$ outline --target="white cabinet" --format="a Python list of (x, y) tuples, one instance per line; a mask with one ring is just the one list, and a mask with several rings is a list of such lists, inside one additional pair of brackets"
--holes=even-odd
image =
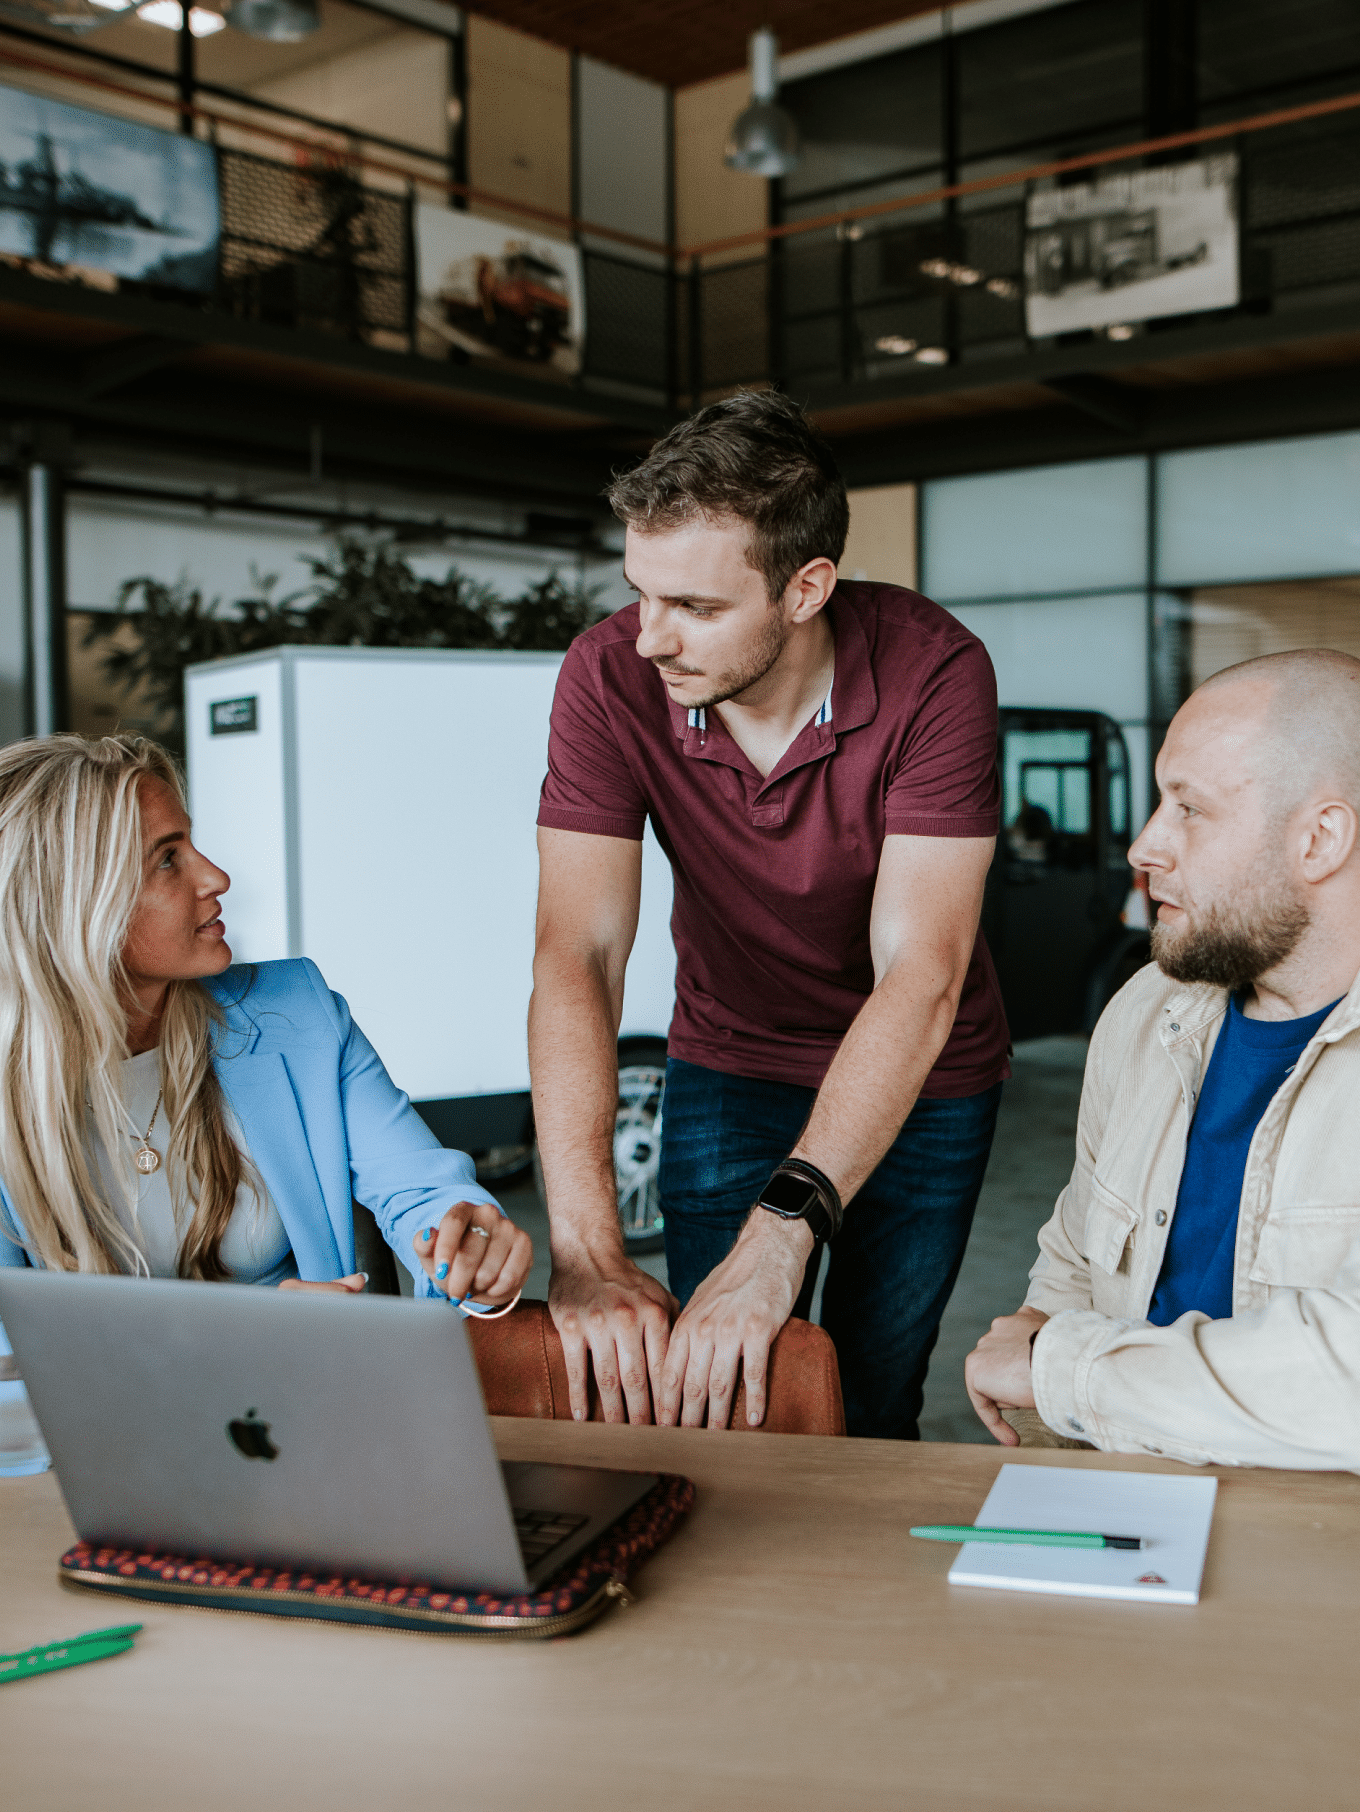
[[(229, 943), (238, 962), (306, 955), (346, 1000), (398, 1083), (420, 1104), (482, 1101), (491, 1114), (497, 1097), (519, 1096), (528, 1086), (525, 1022), (530, 991), (537, 875), (535, 816), (546, 760), (549, 713), (561, 655), (332, 648), (283, 648), (191, 668), (185, 682), (191, 807), (198, 846), (233, 877), (223, 908)], [(665, 1036), (673, 1007), (675, 962), (670, 932), (670, 869), (649, 828), (644, 845), (642, 912), (628, 971), (621, 1033)], [(456, 1142), (497, 1144), (507, 1131), (477, 1140), (462, 1113)]]

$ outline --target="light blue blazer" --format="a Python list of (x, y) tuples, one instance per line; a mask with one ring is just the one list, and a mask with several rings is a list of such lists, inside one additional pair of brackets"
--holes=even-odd
[[(340, 995), (330, 992), (314, 962), (302, 959), (234, 966), (204, 983), (223, 1009), (226, 1024), (217, 1035), (213, 1066), (291, 1241), (301, 1279), (332, 1281), (355, 1271), (352, 1198), (371, 1210), (394, 1253), (415, 1279), (416, 1294), (443, 1300), (416, 1259), (412, 1243), (417, 1232), (436, 1224), (457, 1200), (499, 1206), (476, 1182), (473, 1162), (465, 1153), (443, 1148), (389, 1075)], [(12, 1236), (19, 1224), (1, 1183), (0, 1264), (23, 1266), (30, 1260)]]

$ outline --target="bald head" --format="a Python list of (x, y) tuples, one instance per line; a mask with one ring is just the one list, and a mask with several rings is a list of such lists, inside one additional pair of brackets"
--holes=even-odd
[(1188, 717), (1235, 721), (1244, 734), (1244, 754), (1257, 782), (1276, 812), (1288, 813), (1324, 793), (1345, 801), (1360, 812), (1360, 660), (1332, 649), (1301, 649), (1259, 657), (1220, 671), (1199, 687), (1182, 711)]
[(1130, 861), (1148, 874), (1150, 896), (1158, 905), (1152, 953), (1164, 972), (1179, 979), (1254, 990), (1257, 1005), (1269, 997), (1269, 1017), (1297, 1017), (1349, 990), (1360, 964), (1360, 660), (1327, 649), (1264, 656), (1222, 671), (1196, 690), (1175, 717), (1156, 765), (1162, 801), (1130, 850)]

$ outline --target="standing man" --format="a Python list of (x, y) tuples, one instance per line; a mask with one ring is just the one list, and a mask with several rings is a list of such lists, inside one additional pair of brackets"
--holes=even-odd
[[(741, 1366), (751, 1423), (763, 1419), (768, 1346), (791, 1313), (808, 1314), (822, 1242), (832, 1243), (821, 1316), (837, 1347), (849, 1433), (915, 1439), (927, 1363), (963, 1254), (990, 1147), (1009, 1043), (997, 983), (977, 923), (999, 820), (995, 680), (983, 645), (935, 604), (895, 585), (836, 583), (848, 526), (847, 493), (829, 448), (793, 403), (775, 394), (744, 393), (698, 411), (609, 491), (626, 529), (625, 573), (639, 600), (575, 640), (559, 674), (539, 817), (540, 885), (529, 1061), (551, 1227), (551, 1312), (564, 1344), (574, 1415), (584, 1417), (589, 1358), (608, 1419), (726, 1426)], [(671, 1295), (625, 1257), (618, 1224), (612, 1155), (622, 984), (638, 918), (643, 830), (649, 816), (673, 870), (678, 1000), (669, 1038), (660, 1179)]]

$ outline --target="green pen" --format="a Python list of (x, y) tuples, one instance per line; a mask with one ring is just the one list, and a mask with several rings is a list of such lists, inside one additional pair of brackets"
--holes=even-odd
[(1138, 1550), (1148, 1545), (1143, 1538), (1087, 1532), (1070, 1532), (1006, 1529), (957, 1525), (931, 1525), (910, 1528), (913, 1537), (946, 1542), (968, 1542), (1090, 1549)]
[(16, 1654), (0, 1655), (0, 1685), (21, 1679), (57, 1671), (126, 1652), (133, 1647), (133, 1638), (144, 1627), (138, 1623), (89, 1632), (74, 1638), (41, 1644)]

